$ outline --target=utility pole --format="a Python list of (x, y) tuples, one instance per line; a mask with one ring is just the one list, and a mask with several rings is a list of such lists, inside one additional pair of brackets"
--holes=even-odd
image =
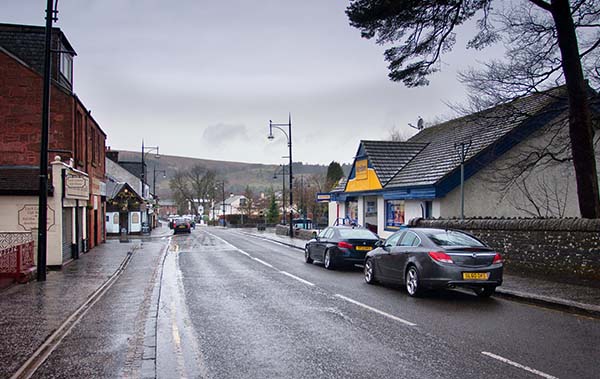
[(45, 35), (44, 68), (43, 90), (42, 123), (40, 154), (38, 217), (38, 239), (37, 262), (37, 281), (46, 281), (47, 263), (47, 205), (48, 183), (48, 140), (50, 116), (51, 63), (51, 49), (52, 23), (57, 20), (56, 16), (57, 12), (53, 7), (53, 0), (47, 0)]

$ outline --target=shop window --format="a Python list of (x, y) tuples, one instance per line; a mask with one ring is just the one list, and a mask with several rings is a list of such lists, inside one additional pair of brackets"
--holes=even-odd
[(398, 230), (405, 222), (405, 202), (402, 200), (386, 200), (386, 222), (385, 227), (389, 230)]
[(367, 201), (366, 204), (366, 211), (365, 216), (368, 217), (376, 216), (377, 214), (377, 206), (376, 201)]

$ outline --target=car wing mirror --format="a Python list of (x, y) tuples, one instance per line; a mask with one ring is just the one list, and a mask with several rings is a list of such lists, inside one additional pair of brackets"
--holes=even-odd
[(380, 240), (382, 239), (378, 240), (375, 244), (376, 247), (383, 247), (384, 245), (384, 240)]

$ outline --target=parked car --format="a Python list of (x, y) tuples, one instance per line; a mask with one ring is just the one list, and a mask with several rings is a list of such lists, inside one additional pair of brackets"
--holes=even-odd
[(384, 241), (378, 243), (378, 247), (367, 254), (364, 263), (364, 278), (367, 283), (372, 284), (378, 281), (405, 284), (409, 296), (417, 296), (427, 289), (436, 289), (460, 287), (471, 288), (479, 297), (488, 297), (493, 294), (497, 286), (502, 285), (503, 263), (501, 255), (473, 236), (462, 231), (454, 230), (419, 228), (411, 228), (397, 232)]
[(191, 233), (191, 225), (190, 221), (184, 218), (177, 218), (172, 221), (172, 227), (174, 234), (183, 233)]
[(345, 265), (362, 264), (364, 261), (365, 254), (375, 248), (375, 245), (379, 240), (378, 236), (365, 228), (345, 226), (332, 226), (324, 229), (316, 236), (305, 244), (305, 263), (313, 263), (314, 260), (323, 262), (324, 267), (331, 270), (340, 265)]

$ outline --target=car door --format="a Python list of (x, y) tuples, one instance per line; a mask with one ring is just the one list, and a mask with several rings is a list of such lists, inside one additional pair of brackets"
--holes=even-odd
[(421, 238), (415, 233), (413, 231), (407, 230), (399, 240), (398, 244), (393, 249), (390, 255), (390, 272), (393, 276), (395, 280), (402, 282), (404, 277), (404, 272), (408, 258), (412, 253), (413, 255), (421, 244)]
[(314, 248), (312, 251), (313, 260), (314, 259), (322, 261), (324, 256), (324, 252), (329, 240), (333, 234), (333, 229), (329, 227), (324, 230), (319, 237), (317, 242), (315, 244)]
[(400, 239), (404, 235), (404, 231), (398, 231), (387, 239), (385, 241), (382, 247), (384, 253), (378, 256), (376, 263), (377, 267), (379, 268), (379, 272), (381, 276), (390, 280), (393, 280), (392, 259), (392, 253), (396, 247)]

